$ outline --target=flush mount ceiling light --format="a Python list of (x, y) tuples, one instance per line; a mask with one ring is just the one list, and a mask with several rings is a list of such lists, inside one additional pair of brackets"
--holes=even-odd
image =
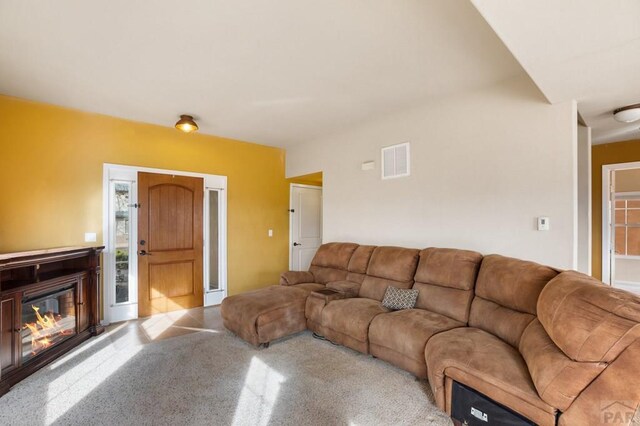
[(181, 131), (186, 133), (190, 133), (198, 130), (198, 126), (191, 115), (180, 115), (180, 120), (175, 124), (175, 128)]
[(627, 123), (633, 122), (639, 120), (640, 120), (640, 104), (631, 105), (616, 109), (613, 113), (614, 119), (620, 122)]

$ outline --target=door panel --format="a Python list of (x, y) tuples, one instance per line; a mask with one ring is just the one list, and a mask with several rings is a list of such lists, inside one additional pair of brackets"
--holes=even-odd
[(150, 298), (155, 299), (166, 296), (173, 297), (187, 296), (193, 294), (194, 290), (193, 285), (193, 279), (183, 279), (186, 277), (192, 277), (194, 272), (193, 262), (189, 261), (176, 262), (163, 264), (152, 264), (149, 268), (149, 278), (153, 285), (150, 289), (151, 291)]
[(194, 194), (192, 190), (174, 185), (162, 184), (149, 188), (149, 200), (148, 205), (152, 208), (149, 217), (149, 229), (166, 231), (149, 233), (148, 246), (149, 251), (169, 251), (189, 249), (193, 249), (194, 210)]
[(140, 172), (138, 178), (139, 200), (138, 224), (139, 298), (139, 316), (143, 317), (153, 314), (203, 305), (203, 224), (202, 220), (204, 187), (203, 179), (189, 177), (157, 174)]
[(322, 241), (322, 188), (316, 188), (292, 186), (292, 194), (292, 247), (292, 270), (306, 270), (309, 268), (311, 261)]

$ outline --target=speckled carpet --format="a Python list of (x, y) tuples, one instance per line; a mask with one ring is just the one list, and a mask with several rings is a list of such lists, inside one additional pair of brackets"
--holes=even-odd
[(5, 425), (191, 425), (420, 425), (451, 425), (450, 420), (433, 405), (430, 389), (425, 381), (416, 381), (413, 376), (384, 362), (332, 344), (314, 339), (306, 332), (275, 342), (267, 349), (255, 349), (219, 326), (214, 328), (149, 343), (118, 344), (113, 331), (92, 339), (69, 354), (23, 381), (0, 399), (0, 424)]

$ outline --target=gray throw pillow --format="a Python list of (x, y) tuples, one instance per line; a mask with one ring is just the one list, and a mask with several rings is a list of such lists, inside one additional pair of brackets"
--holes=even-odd
[(394, 310), (410, 309), (414, 308), (419, 292), (418, 290), (412, 289), (399, 289), (390, 285), (386, 290), (382, 303), (383, 306), (389, 309)]

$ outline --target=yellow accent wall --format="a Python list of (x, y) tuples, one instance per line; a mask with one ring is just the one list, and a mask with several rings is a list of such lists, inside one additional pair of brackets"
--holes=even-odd
[(313, 173), (290, 178), (288, 180), (289, 183), (303, 184), (310, 185), (318, 186), (322, 186), (323, 182), (323, 176), (322, 172)]
[[(222, 175), (228, 176), (228, 294), (235, 294), (278, 282), (279, 274), (288, 268), (288, 223), (289, 185), (285, 177), (285, 152), (281, 149), (201, 134), (184, 134), (172, 128), (146, 124), (12, 98), (0, 95), (0, 253), (72, 245), (84, 245), (84, 232), (97, 232), (99, 242), (103, 241), (102, 232), (103, 163), (109, 163)], [(268, 228), (274, 229), (274, 237), (268, 238)]]
[(640, 140), (629, 141), (598, 145), (593, 145), (592, 156), (592, 266), (592, 275), (599, 279), (602, 279), (602, 166), (606, 164), (615, 164), (640, 161)]

